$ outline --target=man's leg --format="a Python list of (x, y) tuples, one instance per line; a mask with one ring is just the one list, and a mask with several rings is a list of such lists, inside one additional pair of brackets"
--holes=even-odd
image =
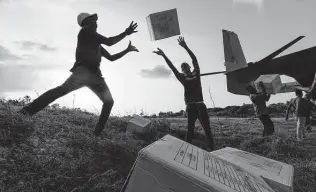
[(311, 121), (310, 116), (307, 116), (306, 119), (305, 125), (306, 129), (304, 129), (308, 132), (312, 131), (311, 130)]
[(266, 125), (266, 120), (264, 116), (265, 115), (261, 115), (258, 117), (261, 122), (262, 123), (264, 127), (262, 135), (263, 137), (267, 135), (267, 134), (266, 130), (267, 132)]
[(94, 133), (97, 136), (99, 136), (104, 128), (107, 122), (111, 112), (112, 108), (114, 104), (114, 100), (113, 99), (110, 91), (106, 83), (102, 77), (95, 77), (99, 79), (88, 86), (88, 88), (92, 90), (99, 98), (103, 103), (102, 109), (101, 112), (98, 123), (97, 124)]
[(302, 139), (305, 139), (305, 131), (306, 117), (304, 117), (300, 120), (302, 121), (301, 124), (301, 129)]
[(266, 129), (266, 134), (269, 135), (273, 135), (274, 131), (275, 131), (274, 126), (274, 124), (271, 119), (269, 115), (265, 115), (266, 120), (266, 124), (267, 128)]
[(188, 123), (187, 128), (186, 140), (188, 143), (192, 143), (192, 141), (194, 134), (195, 123), (197, 119), (198, 113), (197, 114), (197, 109), (195, 104), (190, 104), (186, 106), (186, 110)]
[(203, 104), (197, 104), (198, 112), (198, 118), (204, 130), (207, 142), (210, 149), (212, 152), (214, 149), (214, 143), (213, 136), (211, 130), (209, 117), (206, 106), (203, 102)]
[(297, 124), (297, 140), (300, 141), (304, 138), (302, 136), (304, 132), (304, 128), (306, 127), (304, 127), (306, 119), (305, 117), (298, 117)]
[(25, 114), (32, 115), (33, 115), (40, 111), (57, 99), (71, 92), (84, 86), (83, 80), (82, 82), (79, 76), (74, 72), (63, 84), (52, 89), (51, 89), (40, 96), (31, 103), (23, 108), (22, 108), (20, 112)]

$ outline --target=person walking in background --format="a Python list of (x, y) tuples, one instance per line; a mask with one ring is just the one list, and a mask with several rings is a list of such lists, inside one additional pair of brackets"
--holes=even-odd
[(185, 62), (181, 64), (182, 73), (179, 72), (165, 54), (162, 50), (158, 48), (158, 50), (153, 52), (163, 57), (168, 65), (171, 69), (176, 77), (184, 87), (184, 98), (186, 106), (186, 110), (188, 123), (188, 128), (186, 138), (186, 142), (192, 143), (192, 141), (194, 134), (195, 123), (198, 118), (204, 130), (208, 144), (208, 150), (210, 151), (214, 150), (214, 143), (210, 125), (210, 122), (206, 106), (203, 100), (203, 93), (201, 83), (200, 74), (200, 70), (198, 62), (196, 57), (193, 53), (188, 47), (183, 37), (179, 37), (178, 41), (179, 45), (183, 47), (188, 53), (191, 57), (194, 69), (192, 72), (190, 69), (190, 65)]
[[(310, 111), (308, 111), (308, 113), (306, 117), (305, 128), (306, 132), (311, 132), (312, 123), (311, 120), (312, 110)], [(316, 107), (313, 105), (315, 105), (311, 100), (311, 95), (310, 93), (306, 93), (304, 97), (302, 98), (305, 99), (306, 99), (312, 107), (312, 108)]]
[(246, 90), (248, 91), (251, 102), (252, 101), (254, 108), (255, 113), (256, 115), (262, 123), (264, 127), (264, 129), (262, 135), (263, 137), (272, 135), (274, 132), (274, 124), (271, 119), (269, 115), (268, 110), (266, 104), (267, 101), (269, 101), (271, 95), (266, 93), (265, 88), (263, 82), (259, 82), (258, 85), (258, 86), (261, 90), (258, 92), (256, 88), (253, 85), (249, 84), (246, 86)]
[[(307, 116), (310, 116), (311, 110), (315, 109), (315, 105), (307, 99), (305, 98), (303, 98), (303, 92), (300, 90), (297, 89), (295, 90), (296, 98), (291, 99), (287, 108), (285, 120), (287, 121), (288, 120), (288, 116), (291, 109), (294, 108), (295, 112), (295, 116), (297, 121), (297, 132), (296, 130), (297, 135), (297, 139), (298, 141), (302, 141), (304, 139), (305, 135), (305, 130), (306, 120), (310, 118)], [(307, 98), (309, 97), (308, 95)]]
[(112, 55), (104, 49), (101, 45), (111, 46), (117, 43), (126, 37), (136, 32), (137, 24), (132, 22), (126, 30), (117, 36), (107, 38), (97, 32), (97, 25), (98, 15), (96, 14), (80, 13), (77, 17), (77, 22), (81, 28), (77, 37), (77, 45), (75, 57), (76, 61), (70, 71), (72, 72), (69, 78), (61, 85), (46, 92), (40, 96), (31, 103), (20, 110), (19, 112), (26, 115), (33, 115), (43, 109), (57, 99), (71, 92), (86, 86), (96, 94), (103, 103), (102, 110), (98, 122), (94, 131), (95, 136), (99, 136), (104, 128), (108, 119), (114, 103), (111, 93), (101, 73), (100, 68), (101, 58), (104, 57), (110, 61), (115, 61), (130, 52), (139, 51), (130, 42), (127, 48), (121, 52)]

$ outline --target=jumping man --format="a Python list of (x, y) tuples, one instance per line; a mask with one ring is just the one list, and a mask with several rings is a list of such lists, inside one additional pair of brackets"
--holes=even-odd
[(76, 61), (70, 71), (73, 73), (70, 76), (63, 84), (44, 93), (27, 106), (23, 108), (20, 112), (27, 115), (33, 115), (43, 109), (57, 99), (71, 92), (86, 86), (95, 93), (103, 103), (102, 110), (97, 124), (94, 133), (98, 137), (104, 128), (109, 116), (114, 103), (111, 93), (101, 73), (100, 68), (101, 57), (105, 57), (107, 60), (112, 61), (119, 59), (128, 53), (134, 51), (138, 52), (137, 48), (131, 45), (131, 41), (126, 49), (119, 53), (112, 55), (101, 46), (103, 44), (109, 46), (116, 44), (127, 36), (136, 32), (137, 24), (132, 22), (126, 30), (120, 34), (116, 36), (108, 38), (103, 36), (97, 32), (97, 22), (98, 18), (97, 14), (80, 13), (77, 18), (77, 21), (82, 30), (79, 31), (76, 51)]
[(198, 118), (204, 130), (208, 144), (209, 150), (210, 151), (214, 150), (214, 143), (212, 133), (211, 131), (209, 118), (206, 106), (203, 100), (203, 95), (200, 76), (200, 70), (196, 56), (193, 53), (188, 47), (183, 37), (179, 37), (178, 41), (180, 46), (181, 46), (187, 51), (191, 58), (194, 68), (195, 69), (191, 72), (189, 64), (185, 62), (181, 64), (182, 73), (179, 72), (161, 49), (158, 48), (158, 51), (153, 52), (163, 57), (168, 65), (171, 69), (176, 77), (181, 83), (184, 87), (184, 97), (186, 105), (186, 109), (188, 122), (188, 128), (186, 138), (186, 142), (192, 143), (194, 132), (195, 123)]

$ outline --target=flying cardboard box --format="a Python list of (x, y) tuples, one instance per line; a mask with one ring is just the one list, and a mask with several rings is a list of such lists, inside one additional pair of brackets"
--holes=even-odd
[(143, 134), (151, 132), (150, 128), (151, 122), (151, 120), (144, 118), (140, 116), (135, 116), (128, 122), (127, 127), (127, 131), (129, 131), (133, 133), (139, 134)]
[(275, 94), (281, 90), (282, 86), (282, 84), (280, 76), (277, 74), (271, 74), (267, 75), (261, 75), (255, 82), (255, 84), (258, 90), (258, 84), (261, 80), (263, 82), (266, 92), (266, 93), (271, 94)]
[(178, 20), (177, 11), (176, 9), (170, 9), (172, 10), (168, 10), (151, 14), (148, 16), (146, 18), (150, 35), (150, 37), (152, 41), (157, 40), (168, 38), (174, 36), (180, 35), (180, 29)]
[(166, 136), (141, 150), (135, 163), (121, 191), (122, 192), (203, 192), (275, 192), (265, 182), (261, 177), (254, 176), (233, 164), (221, 159), (210, 153), (172, 136), (166, 134)]
[(292, 165), (287, 164), (270, 159), (251, 153), (233, 148), (229, 147), (228, 147), (212, 152), (211, 153), (222, 159), (224, 159), (228, 162), (233, 163), (238, 166), (247, 170), (250, 174), (262, 177), (270, 187), (276, 191), (281, 192), (293, 192), (293, 179), (294, 169)]

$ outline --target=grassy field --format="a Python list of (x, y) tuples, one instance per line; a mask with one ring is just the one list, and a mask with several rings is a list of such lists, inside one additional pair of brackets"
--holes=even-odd
[[(26, 118), (17, 114), (16, 110), (7, 106), (0, 110), (0, 191), (10, 192), (55, 191), (71, 191), (75, 192), (84, 191), (99, 191), (114, 192), (119, 191), (140, 149), (153, 142), (157, 138), (147, 137), (138, 137), (126, 132), (127, 118), (111, 117), (107, 128), (100, 138), (93, 137), (92, 133), (98, 117), (96, 115), (76, 110), (64, 109), (44, 110), (31, 118)], [(265, 139), (261, 138), (262, 127), (257, 119), (218, 118), (211, 118), (211, 123), (215, 137), (216, 148), (219, 149), (228, 146), (233, 147), (287, 163), (292, 164), (294, 168), (294, 192), (314, 192), (316, 188), (316, 137), (315, 128), (303, 143), (298, 143), (295, 139), (295, 124), (294, 119), (286, 122), (282, 119), (273, 119), (277, 130), (276, 135)], [(186, 131), (186, 119), (173, 118), (175, 119), (154, 119), (152, 126), (161, 131), (161, 135), (170, 134), (184, 140)], [(195, 144), (203, 146), (204, 136), (200, 125), (197, 121), (196, 127)], [(277, 133), (280, 127), (281, 133)]]

